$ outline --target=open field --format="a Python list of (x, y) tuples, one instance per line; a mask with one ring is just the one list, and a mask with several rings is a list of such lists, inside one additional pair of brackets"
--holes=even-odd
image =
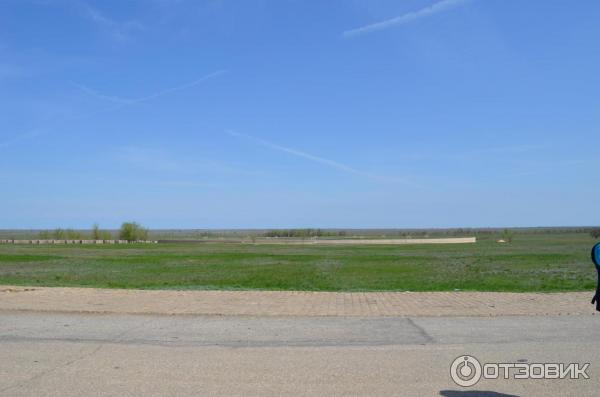
[(78, 286), (118, 288), (163, 289), (255, 289), (278, 290), (355, 291), (405, 290), (416, 291), (454, 290), (505, 291), (566, 291), (589, 290), (595, 287), (595, 272), (589, 258), (589, 250), (595, 241), (585, 233), (516, 234), (514, 242), (507, 244), (496, 244), (497, 235), (479, 236), (477, 244), (388, 246), (384, 245), (339, 246), (303, 245), (262, 245), (221, 243), (93, 246), (27, 245), (0, 245), (0, 284), (11, 285)]

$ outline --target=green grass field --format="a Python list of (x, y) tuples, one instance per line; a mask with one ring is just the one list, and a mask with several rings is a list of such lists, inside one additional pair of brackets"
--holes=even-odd
[(560, 291), (589, 290), (595, 288), (596, 274), (588, 254), (595, 240), (585, 233), (543, 234), (526, 233), (517, 235), (511, 244), (499, 244), (495, 242), (498, 236), (486, 235), (475, 244), (447, 245), (358, 246), (312, 246), (225, 244), (210, 243), (198, 244), (118, 245), (114, 246), (20, 245), (0, 245), (0, 285), (69, 286), (153, 289), (246, 289), (344, 291), (408, 290), (413, 291), (467, 290), (490, 291)]

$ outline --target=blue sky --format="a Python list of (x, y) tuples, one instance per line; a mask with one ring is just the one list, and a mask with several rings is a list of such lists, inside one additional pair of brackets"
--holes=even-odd
[(344, 1), (256, 0), (141, 0), (137, 1), (1, 0), (0, 5), (0, 228), (90, 227), (94, 221), (105, 227), (115, 227), (125, 220), (135, 220), (154, 228), (391, 227), (450, 227), (600, 225), (600, 170), (597, 151), (600, 146), (600, 2), (540, 0), (348, 0)]

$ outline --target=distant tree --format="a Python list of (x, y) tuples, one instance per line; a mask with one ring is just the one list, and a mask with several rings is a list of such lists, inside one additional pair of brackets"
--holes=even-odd
[(52, 232), (48, 231), (49, 230), (39, 231), (39, 239), (47, 240), (52, 239)]
[(112, 233), (108, 232), (110, 231), (102, 230), (100, 229), (98, 224), (96, 222), (92, 227), (92, 239), (95, 240), (112, 240), (113, 238)]
[(100, 240), (101, 238), (101, 231), (100, 231), (98, 223), (94, 223), (92, 227), (92, 236), (91, 236), (93, 240)]
[(590, 232), (591, 237), (595, 238), (596, 239), (600, 238), (600, 228), (593, 228)]
[(121, 227), (119, 234), (119, 238), (122, 240), (126, 240), (130, 242), (135, 241), (144, 240), (148, 240), (148, 229), (144, 228), (139, 224), (135, 222), (124, 222)]
[(83, 238), (81, 237), (83, 237), (81, 232), (72, 229), (68, 229), (66, 230), (65, 231), (65, 235), (66, 239), (71, 240), (78, 240)]
[[(82, 237), (82, 233), (76, 230), (70, 229), (66, 229), (56, 228), (51, 234), (51, 238), (55, 240), (74, 240), (81, 239)], [(44, 235), (50, 237), (50, 233), (48, 232), (48, 234), (44, 233)]]
[(509, 243), (513, 241), (514, 232), (513, 231), (505, 228), (502, 234), (502, 239), (507, 242)]
[(113, 236), (111, 232), (110, 231), (102, 230), (99, 233), (99, 240), (112, 240), (113, 238)]

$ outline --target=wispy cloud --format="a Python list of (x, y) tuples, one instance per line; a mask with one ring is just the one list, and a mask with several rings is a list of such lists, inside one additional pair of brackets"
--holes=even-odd
[(282, 146), (266, 140), (249, 135), (236, 132), (231, 130), (227, 130), (226, 133), (234, 137), (248, 139), (268, 148), (286, 153), (317, 163), (331, 167), (346, 173), (384, 182), (392, 182), (396, 183), (401, 182), (406, 182), (404, 179), (384, 176), (362, 171), (337, 161), (313, 155), (293, 148)]
[(442, 0), (422, 9), (404, 14), (390, 19), (366, 25), (353, 29), (344, 31), (341, 35), (345, 38), (349, 38), (389, 28), (393, 26), (406, 24), (438, 13), (446, 11), (457, 6), (464, 4), (471, 0)]
[(120, 41), (129, 41), (133, 32), (143, 30), (144, 28), (143, 24), (137, 20), (117, 21), (109, 17), (96, 8), (93, 7), (87, 3), (81, 1), (75, 3), (79, 11), (83, 16), (97, 25), (97, 26), (111, 34), (114, 38)]

